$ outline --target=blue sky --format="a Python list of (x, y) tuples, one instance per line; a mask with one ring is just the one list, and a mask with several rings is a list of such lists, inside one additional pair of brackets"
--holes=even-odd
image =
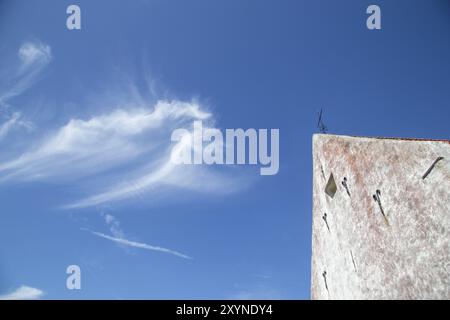
[[(205, 0), (183, 1), (12, 1), (0, 1), (0, 295), (21, 294), (42, 298), (81, 299), (198, 299), (256, 298), (309, 299), (311, 240), (311, 138), (316, 129), (317, 112), (323, 107), (326, 125), (335, 134), (449, 139), (450, 63), (450, 6), (448, 1), (376, 1), (382, 11), (382, 30), (369, 31), (366, 27), (368, 1), (209, 1)], [(207, 115), (216, 128), (280, 128), (280, 170), (276, 176), (260, 176), (256, 166), (193, 166), (164, 171), (171, 130)], [(72, 3), (81, 6), (83, 29), (70, 31), (66, 27), (66, 7)], [(66, 289), (66, 267), (73, 264), (81, 266), (82, 290)], [(123, 191), (99, 201), (85, 201), (115, 190)]]

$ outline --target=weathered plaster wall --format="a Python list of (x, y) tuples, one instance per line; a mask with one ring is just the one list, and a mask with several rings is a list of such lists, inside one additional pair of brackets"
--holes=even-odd
[[(312, 280), (311, 295), (313, 299), (450, 299), (450, 141), (436, 141), (372, 138), (326, 135), (313, 135), (313, 205)], [(425, 173), (439, 157), (444, 157), (437, 162), (427, 177), (423, 179)], [(329, 181), (331, 173), (335, 180), (335, 189)]]

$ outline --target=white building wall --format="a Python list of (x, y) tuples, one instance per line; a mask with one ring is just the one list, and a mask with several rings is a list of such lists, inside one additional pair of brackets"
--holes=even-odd
[[(312, 280), (311, 295), (313, 299), (450, 299), (450, 141), (412, 140), (339, 136), (318, 134), (313, 136), (313, 205)], [(332, 174), (335, 181), (335, 189), (329, 180)], [(422, 178), (428, 170), (428, 176)], [(326, 212), (326, 223), (323, 217)]]

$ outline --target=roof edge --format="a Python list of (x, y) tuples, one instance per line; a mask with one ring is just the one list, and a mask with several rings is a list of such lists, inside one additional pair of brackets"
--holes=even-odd
[(351, 138), (365, 138), (370, 139), (387, 140), (408, 141), (432, 142), (441, 142), (445, 143), (450, 144), (450, 140), (444, 139), (437, 139), (417, 138), (412, 138), (394, 137), (390, 137), (370, 136), (361, 136), (345, 135), (325, 134), (320, 133), (317, 133), (313, 134), (313, 139), (314, 137), (327, 136), (332, 136), (346, 138), (344, 137)]

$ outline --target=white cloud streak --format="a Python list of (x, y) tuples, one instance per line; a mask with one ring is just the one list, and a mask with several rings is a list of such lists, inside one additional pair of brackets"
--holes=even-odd
[(13, 129), (17, 126), (21, 124), (20, 120), (20, 113), (14, 113), (10, 118), (0, 125), (0, 140), (1, 140)]
[(0, 296), (0, 300), (32, 300), (39, 299), (45, 294), (42, 290), (27, 286), (21, 286), (14, 291), (10, 293), (3, 295)]
[(33, 125), (28, 121), (24, 120), (21, 113), (8, 110), (13, 108), (9, 104), (9, 100), (23, 93), (35, 83), (44, 67), (48, 65), (52, 59), (51, 48), (47, 45), (37, 42), (25, 42), (18, 50), (17, 55), (19, 62), (14, 71), (7, 72), (1, 75), (4, 81), (0, 86), (0, 116), (7, 119), (2, 123), (0, 123), (0, 141), (4, 139), (7, 135), (15, 129), (22, 128), (30, 129)]
[(128, 182), (120, 184), (103, 193), (97, 194), (69, 205), (64, 206), (65, 209), (83, 208), (98, 205), (112, 201), (122, 200), (130, 197), (161, 182), (165, 178), (172, 172), (174, 165), (170, 163), (166, 163), (161, 167), (150, 173), (138, 179)]
[[(187, 166), (175, 166), (169, 158), (186, 142), (181, 141), (173, 146), (170, 137), (173, 130), (179, 128), (190, 128), (194, 120), (201, 120), (210, 125), (214, 122), (213, 114), (206, 111), (199, 103), (174, 100), (159, 100), (152, 106), (148, 105), (130, 81), (127, 85), (133, 88), (131, 97), (123, 93), (114, 93), (92, 105), (92, 110), (110, 110), (99, 114), (95, 114), (88, 118), (69, 118), (63, 126), (39, 131), (43, 134), (26, 141), (6, 147), (0, 156), (0, 184), (19, 182), (42, 181), (72, 183), (82, 181), (86, 183), (83, 187), (87, 195), (61, 208), (67, 209), (84, 208), (135, 197), (151, 190), (156, 197), (171, 188), (199, 191), (227, 193), (243, 184), (235, 178), (221, 173), (211, 167)], [(6, 88), (0, 87), (0, 111), (11, 109), (8, 100), (21, 94), (33, 84), (41, 72), (52, 60), (52, 54), (50, 46), (36, 41), (24, 43), (17, 52), (20, 63), (14, 76), (6, 82), (13, 84)], [(20, 112), (3, 112), (3, 122), (0, 122), (0, 142), (19, 127), (34, 128)], [(121, 105), (110, 108), (110, 103), (117, 103), (121, 100)]]
[[(128, 162), (157, 147), (164, 141), (159, 132), (173, 127), (181, 122), (191, 119), (205, 119), (209, 117), (208, 113), (201, 111), (197, 104), (175, 101), (159, 101), (152, 110), (146, 109), (127, 110), (119, 109), (107, 114), (94, 117), (88, 120), (72, 119), (68, 123), (46, 138), (35, 147), (12, 160), (0, 163), (1, 180), (15, 179), (22, 180), (29, 180), (42, 179), (46, 177), (65, 176), (72, 174), (77, 176), (98, 173), (114, 166)], [(163, 137), (166, 141), (170, 142), (169, 138)], [(154, 156), (149, 160), (155, 160)]]
[(117, 238), (125, 238), (125, 235), (121, 228), (120, 223), (115, 217), (109, 214), (105, 214), (103, 213), (101, 214), (109, 228), (110, 231), (113, 236)]
[(42, 70), (51, 62), (52, 58), (51, 48), (47, 45), (36, 41), (32, 42), (26, 42), (22, 44), (17, 53), (20, 62), (17, 68), (16, 73), (8, 76), (8, 86), (5, 88), (0, 88), (0, 107), (8, 107), (7, 101), (12, 98), (20, 95), (21, 94), (34, 84)]
[(34, 65), (35, 66), (39, 66), (47, 64), (51, 61), (52, 57), (51, 50), (50, 46), (37, 42), (25, 42), (20, 48), (18, 52), (19, 57), (22, 62), (22, 68), (29, 68)]
[[(62, 207), (66, 209), (85, 208), (135, 197), (152, 190), (156, 195), (169, 188), (186, 189), (197, 191), (220, 192), (226, 193), (239, 185), (234, 179), (214, 171), (213, 167), (179, 166), (172, 163), (171, 157), (181, 152), (190, 139), (183, 139), (172, 146), (170, 139), (172, 130), (182, 127), (189, 128), (194, 120), (213, 121), (212, 114), (203, 110), (199, 104), (193, 102), (171, 101), (160, 100), (151, 108), (123, 108), (85, 120), (73, 119), (63, 126), (36, 142), (23, 152), (15, 157), (0, 162), (0, 182), (45, 180), (52, 181), (77, 181), (82, 178), (91, 179), (95, 178), (96, 190), (91, 195)], [(107, 175), (98, 176), (112, 168), (123, 168), (116, 172), (115, 183), (110, 182)]]
[(112, 237), (102, 233), (86, 229), (81, 229), (87, 231), (97, 236), (117, 243), (123, 245), (131, 247), (160, 252), (169, 254), (174, 255), (181, 258), (188, 259), (192, 260), (193, 258), (180, 252), (169, 249), (163, 247), (155, 246), (144, 243), (136, 242), (121, 238)]

